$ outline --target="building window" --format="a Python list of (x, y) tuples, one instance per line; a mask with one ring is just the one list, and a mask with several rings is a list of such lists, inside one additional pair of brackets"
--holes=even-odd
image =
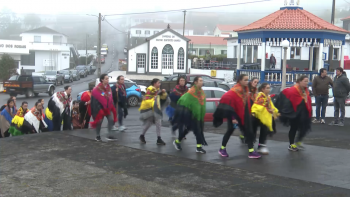
[(159, 31), (154, 31), (154, 35), (155, 34), (159, 33)]
[(254, 46), (254, 47), (253, 51), (254, 49), (253, 53), (254, 51), (253, 59), (253, 63), (257, 63), (258, 55), (258, 46)]
[(233, 58), (237, 58), (237, 46), (234, 46), (233, 54)]
[(227, 50), (221, 50), (221, 53), (222, 55), (227, 54)]
[(339, 48), (333, 48), (333, 60), (338, 60), (339, 54)]
[(178, 62), (177, 69), (182, 70), (184, 70), (184, 51), (182, 47), (181, 47), (178, 52)]
[(40, 43), (41, 41), (41, 36), (34, 36), (34, 42), (36, 43)]
[(146, 55), (142, 54), (137, 54), (137, 68), (140, 69), (144, 69), (146, 64)]
[(30, 66), (35, 66), (35, 53), (34, 51), (30, 51), (29, 54), (30, 55), (21, 55), (21, 65)]
[(146, 30), (145, 33), (145, 35), (150, 35), (150, 31), (148, 30)]
[(170, 44), (166, 44), (168, 45), (165, 45), (162, 51), (162, 69), (173, 69), (174, 61), (174, 51), (171, 45)]
[(301, 47), (291, 47), (291, 51), (290, 56), (291, 59), (301, 59), (301, 54), (300, 56), (301, 52)]
[(136, 30), (136, 34), (141, 34), (141, 30)]
[(153, 47), (151, 55), (151, 69), (158, 69), (158, 51), (156, 47)]
[(53, 36), (53, 41), (54, 43), (58, 43), (61, 44), (62, 40), (62, 36)]

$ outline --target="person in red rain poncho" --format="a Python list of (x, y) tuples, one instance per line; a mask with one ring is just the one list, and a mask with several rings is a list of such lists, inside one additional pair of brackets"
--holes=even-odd
[(96, 141), (101, 141), (100, 132), (102, 123), (105, 116), (107, 117), (108, 121), (108, 135), (107, 140), (112, 141), (117, 140), (116, 138), (111, 135), (112, 130), (113, 126), (117, 121), (117, 117), (115, 105), (114, 106), (113, 100), (112, 91), (109, 85), (109, 78), (107, 74), (102, 74), (100, 77), (100, 83), (92, 90), (91, 97), (91, 114), (94, 120), (93, 122), (90, 122), (92, 128), (96, 128)]
[(91, 117), (91, 94), (92, 88), (88, 89), (90, 90), (84, 92), (81, 97), (81, 101), (79, 104), (80, 120), (80, 124), (83, 126), (81, 127), (86, 129), (89, 128), (89, 124)]

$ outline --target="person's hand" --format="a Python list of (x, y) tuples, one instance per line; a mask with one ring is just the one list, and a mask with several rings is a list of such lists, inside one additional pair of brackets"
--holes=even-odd
[(269, 109), (268, 111), (271, 113), (275, 112), (274, 111), (274, 109)]
[(238, 124), (238, 122), (235, 118), (234, 120), (232, 120), (233, 125), (234, 124)]
[(116, 91), (118, 91), (118, 87), (116, 87)]
[(87, 105), (90, 105), (91, 101), (90, 99), (87, 103)]

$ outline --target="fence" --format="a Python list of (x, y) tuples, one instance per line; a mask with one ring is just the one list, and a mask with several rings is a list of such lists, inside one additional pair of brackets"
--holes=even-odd
[[(266, 71), (254, 70), (238, 69), (237, 72), (237, 77), (241, 74), (245, 74), (247, 75), (249, 79), (251, 79), (255, 77), (259, 79), (261, 83), (266, 82), (270, 84), (280, 84), (282, 81), (282, 71), (280, 70), (272, 70)], [(287, 71), (286, 74), (286, 84), (291, 84), (295, 83), (300, 76), (304, 75), (308, 76), (310, 83), (319, 73), (315, 71)], [(328, 76), (332, 78), (334, 77), (334, 73), (332, 72), (328, 72)]]

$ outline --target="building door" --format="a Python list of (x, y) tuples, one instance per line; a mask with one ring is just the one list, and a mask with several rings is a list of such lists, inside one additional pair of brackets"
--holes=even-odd
[(276, 63), (275, 68), (277, 69), (281, 69), (282, 67), (282, 47), (271, 47), (271, 54), (273, 54), (274, 55), (276, 59)]
[(145, 73), (146, 59), (146, 55), (144, 54), (137, 54), (137, 73)]
[(171, 45), (170, 44), (166, 44), (168, 45), (165, 45), (162, 51), (162, 74), (165, 75), (171, 75), (173, 74), (174, 62), (174, 51)]

